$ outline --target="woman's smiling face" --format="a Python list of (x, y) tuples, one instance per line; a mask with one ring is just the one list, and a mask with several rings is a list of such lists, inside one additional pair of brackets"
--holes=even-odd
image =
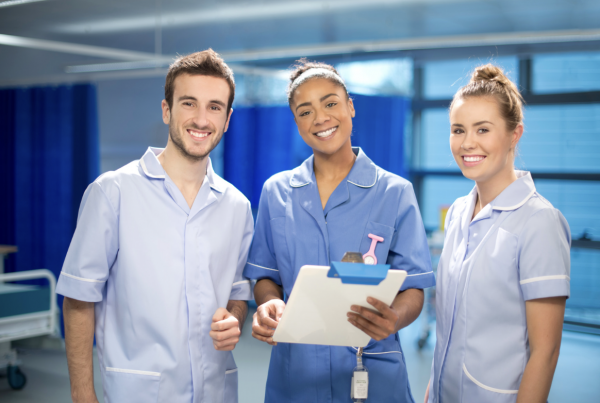
[(464, 176), (477, 182), (484, 183), (497, 177), (512, 171), (514, 164), (514, 150), (523, 132), (523, 125), (519, 124), (513, 131), (508, 130), (505, 119), (501, 115), (500, 109), (496, 100), (490, 96), (472, 97), (458, 100), (450, 110), (450, 121), (451, 125), (450, 144), (453, 156)]
[(355, 115), (353, 103), (348, 97), (344, 89), (325, 78), (314, 78), (302, 84), (295, 90), (291, 106), (300, 135), (304, 140), (315, 152), (330, 155), (334, 154), (350, 141), (352, 129), (352, 119)]

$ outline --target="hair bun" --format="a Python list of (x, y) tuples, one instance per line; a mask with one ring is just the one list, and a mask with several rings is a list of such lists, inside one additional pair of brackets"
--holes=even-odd
[(510, 80), (508, 79), (501, 68), (492, 64), (488, 64), (475, 68), (470, 81), (473, 82), (495, 82), (502, 85), (507, 86), (511, 84)]

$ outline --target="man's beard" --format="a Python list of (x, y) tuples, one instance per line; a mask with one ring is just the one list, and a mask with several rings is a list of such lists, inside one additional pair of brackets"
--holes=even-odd
[[(219, 143), (221, 138), (212, 144), (212, 147), (205, 152), (200, 154), (194, 154), (187, 150), (184, 142), (182, 138), (180, 133), (176, 130), (175, 125), (169, 124), (169, 135), (171, 140), (182, 156), (187, 159), (193, 162), (203, 161), (210, 153)], [(200, 131), (204, 130), (194, 125), (188, 128)], [(215, 131), (211, 130), (212, 135), (217, 135)]]

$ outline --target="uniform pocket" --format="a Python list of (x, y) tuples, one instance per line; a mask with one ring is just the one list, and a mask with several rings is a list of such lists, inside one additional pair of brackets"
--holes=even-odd
[(158, 396), (161, 374), (156, 372), (134, 370), (106, 367), (104, 379), (104, 387), (106, 403), (120, 403), (124, 402), (131, 403), (156, 403), (158, 400)]
[(224, 403), (238, 403), (238, 368), (233, 368), (235, 369), (230, 369), (225, 372), (224, 395)]
[(375, 246), (375, 255), (377, 258), (377, 264), (386, 264), (393, 235), (394, 235), (395, 229), (389, 226), (371, 221), (368, 221), (360, 244), (360, 253), (364, 255), (370, 250), (373, 240), (368, 236), (371, 234), (383, 238), (383, 242), (378, 242)]
[(471, 401), (491, 403), (512, 403), (516, 401), (518, 390), (508, 390), (495, 388), (492, 386), (483, 384), (474, 377), (468, 370), (464, 364), (463, 365), (462, 397), (467, 397)]

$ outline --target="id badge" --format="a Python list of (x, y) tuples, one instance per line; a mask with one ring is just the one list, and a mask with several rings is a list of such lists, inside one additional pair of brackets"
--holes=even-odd
[(354, 371), (351, 384), (352, 386), (351, 394), (351, 398), (356, 401), (360, 399), (361, 400), (368, 398), (368, 372), (363, 370), (357, 370), (359, 371)]

